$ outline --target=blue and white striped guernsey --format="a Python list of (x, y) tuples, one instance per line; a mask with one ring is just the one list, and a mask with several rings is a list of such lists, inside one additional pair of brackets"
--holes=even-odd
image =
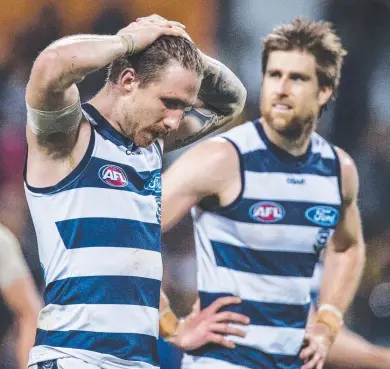
[(229, 295), (240, 296), (243, 301), (241, 305), (225, 309), (242, 313), (250, 317), (251, 321), (245, 338), (230, 337), (238, 345), (232, 350), (215, 345), (209, 345), (191, 353), (192, 357), (185, 358), (185, 362), (210, 363), (214, 359), (241, 366), (256, 369), (271, 368), (298, 369), (302, 364), (297, 355), (303, 342), (304, 330), (310, 306), (310, 284), (314, 267), (320, 253), (333, 233), (338, 220), (342, 200), (339, 161), (333, 147), (317, 134), (312, 135), (309, 149), (303, 157), (295, 158), (271, 143), (266, 136), (259, 121), (245, 123), (221, 135), (233, 144), (239, 153), (242, 181), (242, 190), (238, 198), (228, 207), (213, 207), (207, 202), (193, 209), (198, 273), (198, 286), (202, 309), (219, 297)]
[(162, 161), (160, 148), (156, 142), (147, 148), (135, 148), (130, 141), (113, 129), (94, 107), (86, 103), (83, 107), (85, 115), (91, 123), (92, 135), (86, 154), (80, 163), (70, 175), (53, 187), (41, 189), (33, 188), (25, 183), (26, 195), (37, 235), (40, 259), (45, 275), (44, 307), (39, 316), (35, 346), (30, 353), (30, 365), (38, 362), (66, 357), (75, 357), (102, 368), (155, 368), (159, 366), (157, 352), (159, 295), (162, 276), (162, 266), (160, 249), (161, 185), (161, 169)]

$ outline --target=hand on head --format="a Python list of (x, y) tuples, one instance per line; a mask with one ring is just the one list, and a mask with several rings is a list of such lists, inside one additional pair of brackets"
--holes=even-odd
[(161, 36), (173, 36), (182, 37), (192, 41), (188, 34), (185, 31), (185, 25), (175, 21), (170, 21), (156, 14), (151, 15), (151, 16), (139, 18), (134, 22), (130, 23), (129, 25), (118, 32), (118, 35), (122, 36), (127, 46), (127, 53), (134, 54), (141, 51), (149, 46)]

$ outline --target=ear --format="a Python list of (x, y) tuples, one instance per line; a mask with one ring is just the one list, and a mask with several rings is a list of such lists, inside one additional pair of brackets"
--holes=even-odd
[(125, 68), (121, 73), (119, 77), (119, 81), (118, 82), (121, 87), (127, 92), (131, 92), (134, 87), (136, 82), (137, 82), (137, 75), (134, 69), (132, 68)]
[(324, 106), (329, 100), (333, 93), (333, 89), (330, 87), (322, 87), (324, 88), (320, 88), (318, 99), (319, 99), (320, 106)]

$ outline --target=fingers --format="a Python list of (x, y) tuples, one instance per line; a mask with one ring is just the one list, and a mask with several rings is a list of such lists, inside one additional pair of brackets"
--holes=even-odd
[(180, 37), (187, 38), (186, 35), (186, 33), (183, 29), (175, 27), (171, 28), (167, 27), (160, 27), (159, 32), (159, 36), (163, 36), (163, 35)]
[(208, 307), (206, 309), (211, 312), (214, 313), (218, 311), (223, 307), (229, 305), (235, 304), (239, 304), (243, 301), (238, 297), (232, 296), (228, 296), (226, 297), (221, 297), (217, 299)]
[(233, 349), (235, 346), (235, 344), (231, 341), (227, 339), (223, 336), (219, 334), (213, 333), (210, 332), (207, 336), (207, 341), (211, 343), (215, 343), (223, 346), (227, 348)]
[(245, 337), (247, 333), (243, 330), (232, 326), (227, 323), (214, 323), (210, 325), (210, 329), (212, 332), (221, 333), (225, 335), (232, 335), (240, 337)]
[(147, 23), (147, 22), (164, 26), (172, 27), (176, 27), (184, 29), (187, 28), (182, 23), (175, 21), (170, 21), (160, 16), (155, 14), (156, 15), (148, 16), (150, 17), (137, 18), (136, 22), (139, 23)]
[(315, 353), (315, 355), (300, 368), (303, 369), (321, 369), (323, 365), (323, 361), (322, 357), (320, 353)]
[(304, 348), (302, 349), (300, 354), (300, 358), (306, 361), (314, 355), (317, 349), (317, 347), (316, 343), (312, 341), (308, 341), (308, 345)]
[(218, 313), (213, 316), (212, 321), (217, 322), (225, 321), (233, 323), (237, 323), (246, 325), (249, 324), (250, 320), (246, 315), (240, 314), (232, 312), (220, 312), (222, 313)]
[(300, 368), (303, 369), (322, 369), (325, 361), (324, 355), (321, 353), (318, 346), (314, 341), (310, 340), (310, 337), (305, 337), (305, 341), (308, 345), (302, 349), (300, 354), (300, 358), (306, 363)]

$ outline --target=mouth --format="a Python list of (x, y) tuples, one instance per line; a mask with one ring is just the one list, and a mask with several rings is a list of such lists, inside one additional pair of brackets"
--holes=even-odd
[(275, 103), (273, 104), (272, 105), (272, 109), (279, 112), (288, 112), (292, 110), (292, 106), (290, 104), (284, 103)]

